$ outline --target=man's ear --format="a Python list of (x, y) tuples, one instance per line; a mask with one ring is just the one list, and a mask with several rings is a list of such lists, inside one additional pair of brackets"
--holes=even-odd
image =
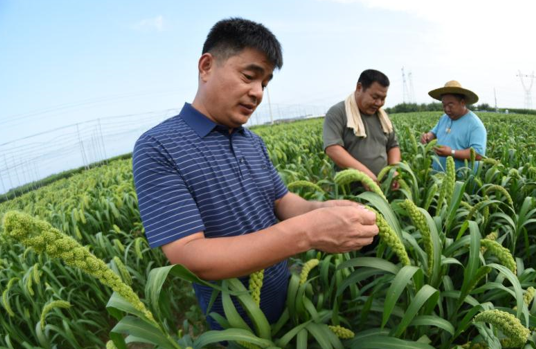
[(211, 73), (216, 62), (215, 63), (215, 58), (212, 54), (208, 53), (206, 53), (201, 56), (199, 60), (198, 65), (199, 76), (202, 81), (207, 81), (207, 80)]
[(356, 91), (359, 93), (363, 92), (363, 86), (361, 82), (358, 82), (356, 87)]

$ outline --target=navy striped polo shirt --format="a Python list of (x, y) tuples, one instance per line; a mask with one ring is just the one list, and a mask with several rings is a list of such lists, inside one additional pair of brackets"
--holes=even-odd
[[(287, 189), (270, 161), (266, 148), (260, 137), (243, 127), (235, 129), (230, 134), (228, 128), (214, 123), (186, 102), (179, 115), (166, 120), (142, 135), (136, 143), (133, 154), (133, 172), (140, 211), (149, 245), (155, 248), (203, 230), (206, 238), (234, 236), (255, 232), (270, 227), (278, 222), (274, 210), (275, 201), (287, 194)], [(261, 307), (270, 322), (276, 322), (284, 309), (289, 273), (286, 260), (284, 261), (265, 269), (264, 282), (261, 292)], [(193, 284), (201, 309), (206, 313), (213, 290), (203, 285)], [(224, 314), (220, 296), (209, 311)], [(214, 329), (221, 328), (209, 317), (209, 325)], [(237, 305), (239, 312), (246, 319), (245, 311)], [(240, 279), (248, 287), (248, 277)], [(210, 250), (205, 255), (210, 258)]]

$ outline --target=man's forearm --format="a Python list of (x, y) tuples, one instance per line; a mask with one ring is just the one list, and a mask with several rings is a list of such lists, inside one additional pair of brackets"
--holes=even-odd
[[(459, 149), (461, 150), (454, 149), (455, 151), (455, 155), (453, 156), (455, 159), (464, 160), (470, 160), (471, 156), (470, 153), (470, 149)], [(482, 159), (481, 154), (480, 156), (477, 152), (476, 156), (476, 160), (478, 161)]]
[(182, 245), (180, 240), (162, 247), (171, 264), (182, 264), (199, 277), (206, 280), (217, 280), (248, 275), (254, 272), (276, 264), (296, 254), (309, 250), (310, 246), (303, 228), (305, 225), (299, 217), (292, 220), (286, 221), (257, 232), (233, 237), (205, 238), (201, 232), (199, 237), (191, 240)]
[[(162, 249), (169, 261), (173, 264), (182, 264), (201, 278), (209, 280), (216, 280), (247, 275), (253, 272), (271, 266), (296, 254), (312, 249), (316, 249), (330, 253), (341, 253), (358, 250), (362, 247), (371, 243), (378, 230), (376, 223), (375, 214), (356, 203), (344, 200), (333, 200), (323, 203), (314, 204), (311, 208), (320, 204), (321, 208), (290, 218), (268, 228), (255, 232), (238, 236), (213, 238), (205, 238), (204, 233), (199, 232), (180, 239), (163, 246)], [(293, 201), (286, 201), (283, 206), (276, 207), (276, 212), (280, 210), (287, 210)], [(278, 212), (280, 216), (290, 217), (289, 213)], [(290, 198), (296, 195), (292, 194)]]
[(401, 152), (399, 147), (392, 147), (388, 152), (388, 164), (390, 165), (399, 163), (401, 160)]
[(317, 201), (309, 201), (302, 198), (299, 195), (289, 192), (280, 199), (276, 201), (275, 207), (275, 211), (276, 215), (281, 221), (285, 220), (307, 213), (311, 211), (325, 206), (325, 203)]
[(334, 145), (326, 148), (326, 153), (334, 162), (337, 166), (344, 169), (349, 168), (353, 168), (365, 173), (374, 180), (376, 180), (376, 177), (369, 168), (357, 160), (351, 155), (342, 146)]

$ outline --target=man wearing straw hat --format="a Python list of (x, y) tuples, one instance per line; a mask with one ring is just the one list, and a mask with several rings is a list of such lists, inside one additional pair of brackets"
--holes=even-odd
[(431, 97), (442, 102), (445, 114), (440, 119), (433, 129), (429, 132), (422, 134), (421, 138), (421, 142), (425, 144), (437, 138), (438, 145), (433, 149), (439, 158), (439, 162), (434, 162), (433, 166), (434, 170), (440, 171), (444, 171), (446, 167), (446, 158), (451, 155), (455, 161), (456, 169), (465, 166), (465, 160), (470, 160), (470, 148), (474, 149), (476, 153), (476, 160), (480, 160), (485, 155), (486, 147), (487, 132), (480, 118), (466, 107), (478, 102), (478, 96), (473, 92), (468, 89), (462, 87), (458, 81), (453, 80), (446, 83), (444, 87), (438, 88), (428, 92)]

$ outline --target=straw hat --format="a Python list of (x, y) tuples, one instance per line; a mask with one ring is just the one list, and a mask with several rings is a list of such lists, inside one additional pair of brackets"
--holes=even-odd
[(465, 96), (465, 100), (467, 105), (473, 104), (477, 102), (479, 98), (475, 93), (467, 89), (461, 87), (461, 84), (457, 81), (453, 80), (447, 82), (442, 88), (438, 88), (433, 90), (428, 93), (431, 97), (437, 100), (441, 100), (441, 96), (445, 94), (460, 94)]

